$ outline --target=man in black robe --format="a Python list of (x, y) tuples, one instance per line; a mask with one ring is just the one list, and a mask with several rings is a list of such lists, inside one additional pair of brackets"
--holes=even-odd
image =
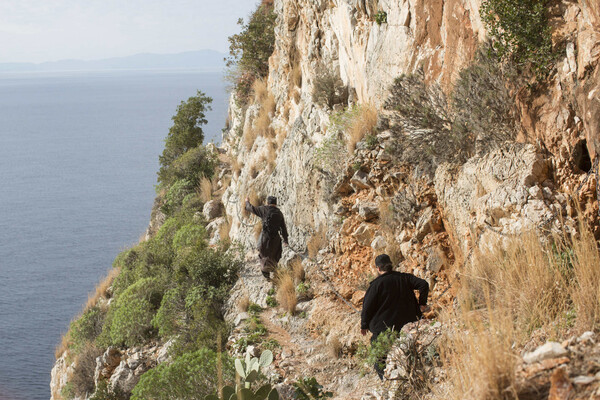
[(284, 245), (288, 246), (288, 234), (282, 212), (277, 208), (277, 199), (272, 196), (268, 196), (266, 206), (254, 206), (250, 203), (248, 198), (246, 198), (245, 209), (261, 218), (262, 222), (262, 230), (258, 242), (259, 257), (261, 264), (261, 270), (266, 279), (270, 279), (270, 273), (275, 270), (282, 255), (282, 243), (281, 238), (283, 238)]
[[(365, 335), (368, 330), (372, 332), (371, 343), (375, 341), (380, 334), (388, 329), (397, 332), (407, 323), (418, 320), (427, 309), (427, 299), (430, 285), (426, 281), (411, 274), (394, 271), (390, 257), (386, 254), (380, 254), (375, 260), (378, 276), (371, 283), (365, 294), (361, 316), (361, 334)], [(379, 377), (383, 379), (386, 357), (375, 362), (375, 369)], [(419, 290), (419, 301), (415, 295), (414, 290)]]

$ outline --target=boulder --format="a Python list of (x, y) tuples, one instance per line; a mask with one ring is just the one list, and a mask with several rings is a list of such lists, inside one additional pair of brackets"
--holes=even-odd
[(223, 204), (218, 200), (211, 200), (204, 204), (203, 210), (203, 214), (207, 221), (210, 221), (222, 215)]
[(362, 170), (358, 170), (352, 177), (350, 181), (350, 184), (353, 189), (358, 192), (358, 191), (371, 188), (371, 186), (369, 183), (368, 178), (368, 174)]
[(368, 202), (364, 202), (366, 203), (360, 203), (358, 207), (358, 215), (366, 221), (369, 221), (379, 216), (379, 211), (378, 207), (376, 203)]
[(557, 342), (548, 342), (531, 352), (526, 353), (523, 357), (524, 361), (529, 364), (542, 361), (546, 359), (553, 358), (561, 357), (566, 355), (569, 352)]
[(375, 231), (372, 225), (366, 223), (362, 223), (352, 234), (352, 235), (359, 244), (363, 246), (370, 246), (374, 236)]
[(385, 238), (382, 236), (376, 236), (371, 243), (371, 247), (372, 247), (374, 251), (382, 250), (382, 249), (386, 248), (387, 244)]

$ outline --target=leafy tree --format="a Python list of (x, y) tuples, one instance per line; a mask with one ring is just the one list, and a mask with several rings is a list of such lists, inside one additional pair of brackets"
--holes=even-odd
[(204, 134), (202, 128), (207, 122), (205, 112), (212, 109), (210, 105), (212, 99), (199, 90), (196, 96), (190, 97), (186, 102), (182, 102), (177, 108), (177, 113), (172, 117), (173, 123), (165, 140), (165, 147), (163, 152), (159, 159), (161, 167), (159, 173), (159, 181), (162, 181), (173, 161), (188, 151), (201, 145), (204, 139)]
[(553, 56), (552, 47), (551, 30), (546, 12), (549, 0), (483, 0), (480, 10), (481, 16), (491, 38), (493, 48), (499, 59), (510, 59), (520, 66), (531, 66), (538, 76), (549, 72)]
[(274, 50), (275, 36), (274, 31), (276, 16), (273, 10), (273, 5), (267, 2), (262, 2), (252, 14), (246, 24), (242, 18), (237, 21), (241, 28), (241, 32), (233, 35), (228, 38), (230, 44), (229, 55), (226, 59), (226, 64), (230, 69), (231, 78), (234, 82), (235, 88), (242, 101), (246, 101), (250, 93), (252, 83), (255, 79), (267, 76), (269, 68), (268, 60)]

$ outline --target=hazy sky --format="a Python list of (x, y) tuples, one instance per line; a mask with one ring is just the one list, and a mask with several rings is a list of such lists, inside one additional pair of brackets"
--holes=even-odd
[(246, 18), (259, 1), (254, 0), (32, 0), (0, 0), (0, 62), (40, 62), (71, 58), (86, 60), (129, 55), (146, 52), (157, 53), (174, 53), (192, 50), (210, 49), (226, 52), (228, 48), (227, 36), (239, 31), (236, 21), (240, 17)]

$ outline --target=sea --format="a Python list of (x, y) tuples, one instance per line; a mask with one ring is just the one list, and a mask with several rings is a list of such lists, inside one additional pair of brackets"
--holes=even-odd
[(89, 294), (108, 272), (116, 255), (123, 250), (137, 243), (147, 227), (154, 198), (159, 156), (178, 105), (200, 90), (213, 98), (212, 111), (207, 113), (208, 124), (204, 128), (206, 142), (220, 142), (227, 115), (228, 95), (222, 73), (193, 70), (164, 71), (61, 72), (49, 73), (0, 73), (0, 400), (48, 400), (50, 396), (49, 384), (55, 349), (72, 320), (81, 312)]

